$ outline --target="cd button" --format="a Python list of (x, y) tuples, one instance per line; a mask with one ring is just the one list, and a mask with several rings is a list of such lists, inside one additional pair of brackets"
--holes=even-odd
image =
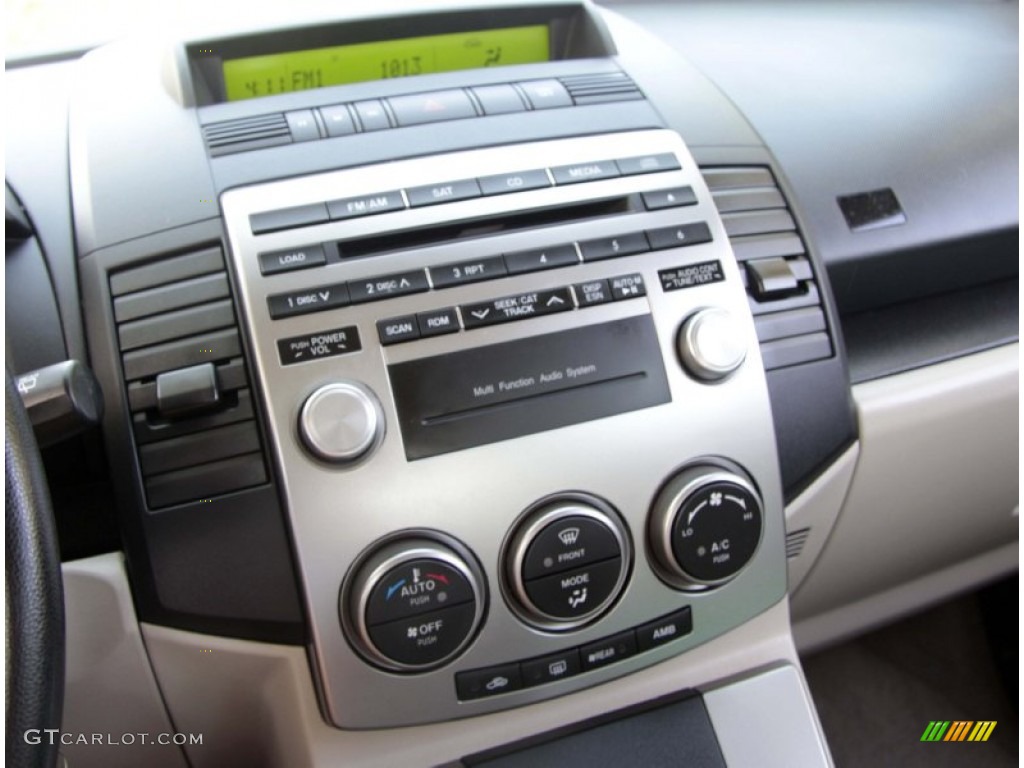
[(540, 169), (536, 169), (515, 173), (500, 174), (478, 178), (484, 196), (490, 196), (541, 188), (552, 186), (546, 171)]

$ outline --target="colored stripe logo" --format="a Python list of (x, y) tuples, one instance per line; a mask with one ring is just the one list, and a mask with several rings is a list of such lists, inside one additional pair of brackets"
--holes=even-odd
[(935, 742), (939, 741), (954, 742), (970, 741), (975, 742), (983, 742), (988, 740), (995, 728), (997, 721), (930, 721), (919, 741), (926, 742)]

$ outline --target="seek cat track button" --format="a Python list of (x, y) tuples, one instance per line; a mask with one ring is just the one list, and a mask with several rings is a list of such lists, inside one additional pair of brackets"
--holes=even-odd
[(401, 342), (418, 339), (420, 335), (416, 315), (407, 315), (399, 317), (384, 319), (377, 322), (378, 334), (381, 344), (385, 346)]

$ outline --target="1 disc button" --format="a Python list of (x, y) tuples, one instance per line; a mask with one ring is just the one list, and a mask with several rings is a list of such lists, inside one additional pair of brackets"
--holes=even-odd
[(474, 597), (472, 588), (463, 574), (446, 563), (431, 559), (420, 559), (408, 562), (390, 570), (380, 579), (370, 594), (366, 609), (366, 623), (371, 626), (391, 621), (409, 618), (426, 612), (438, 610), (473, 601)]
[(528, 547), (522, 570), (523, 580), (530, 580), (620, 556), (621, 552), (617, 541), (611, 530), (592, 518), (580, 516), (568, 516), (560, 519), (544, 528)]
[(592, 565), (525, 582), (525, 591), (532, 604), (545, 615), (559, 620), (571, 620), (587, 616), (604, 607), (613, 595), (621, 572), (621, 558), (615, 557)]

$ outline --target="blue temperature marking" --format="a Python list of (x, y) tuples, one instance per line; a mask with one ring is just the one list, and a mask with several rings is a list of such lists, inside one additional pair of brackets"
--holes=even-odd
[(406, 579), (402, 579), (390, 586), (389, 585), (386, 595), (386, 600), (390, 600), (394, 593), (399, 589), (406, 583)]

